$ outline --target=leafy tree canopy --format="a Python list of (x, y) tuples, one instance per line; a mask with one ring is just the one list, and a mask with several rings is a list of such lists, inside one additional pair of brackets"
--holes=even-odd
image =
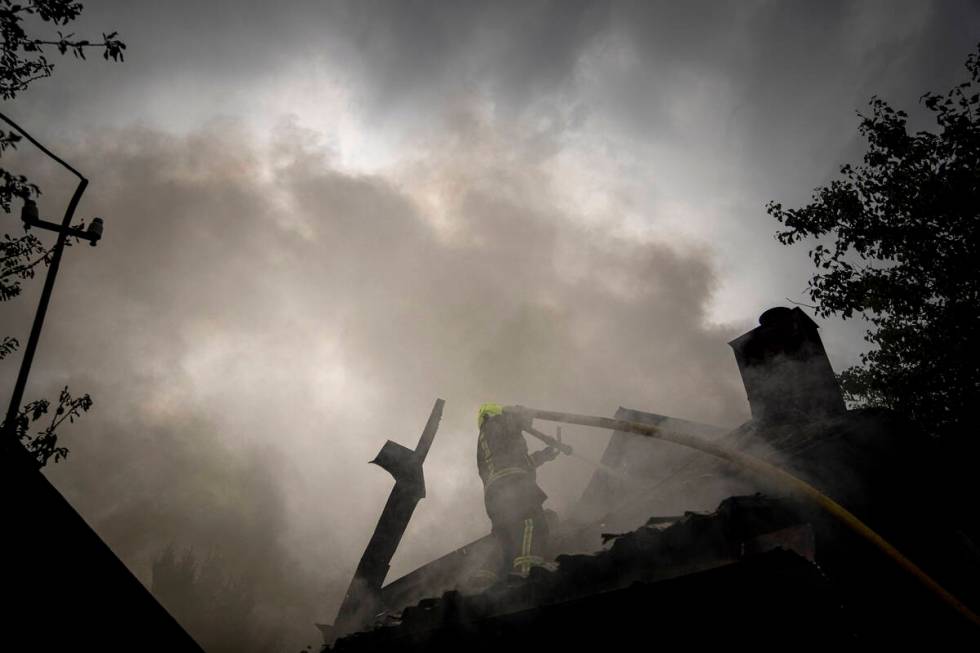
[(926, 92), (920, 100), (936, 121), (937, 130), (909, 132), (907, 115), (876, 96), (870, 102), (870, 115), (860, 114), (859, 131), (869, 144), (861, 165), (843, 165), (840, 178), (816, 190), (809, 205), (789, 210), (772, 201), (766, 211), (785, 227), (775, 235), (786, 246), (811, 238), (817, 241), (808, 253), (818, 272), (809, 280), (808, 292), (821, 316), (861, 317), (869, 323), (866, 340), (875, 347), (839, 376), (848, 400), (901, 411), (934, 436), (965, 435), (980, 392), (980, 136), (980, 44), (965, 64), (971, 78), (944, 94)]
[(63, 55), (70, 51), (75, 57), (85, 59), (87, 49), (101, 49), (105, 60), (121, 61), (126, 46), (117, 38), (117, 32), (103, 33), (100, 41), (75, 38), (74, 34), (55, 30), (56, 37), (40, 38), (29, 35), (24, 28), (24, 22), (33, 18), (56, 26), (65, 26), (77, 19), (83, 9), (82, 3), (71, 0), (24, 0), (17, 4), (11, 0), (0, 0), (0, 38), (4, 39), (0, 47), (0, 98), (12, 99), (32, 82), (50, 76), (55, 66), (46, 58), (46, 50), (55, 49)]

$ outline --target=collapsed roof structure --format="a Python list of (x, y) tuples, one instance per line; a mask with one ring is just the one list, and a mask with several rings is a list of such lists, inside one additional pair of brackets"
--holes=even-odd
[[(493, 545), (489, 535), (452, 552), (380, 588), (379, 609), (361, 633), (324, 632), (334, 651), (488, 649), (500, 646), (561, 645), (580, 648), (682, 638), (687, 642), (741, 642), (754, 645), (849, 641), (903, 641), (920, 636), (935, 641), (977, 636), (977, 625), (939, 600), (911, 576), (818, 507), (729, 462), (627, 432), (617, 430), (572, 515), (552, 529), (557, 569), (535, 568), (525, 581), (504, 580), (482, 593), (466, 594), (466, 579), (478, 569)], [(814, 322), (798, 308), (777, 308), (762, 313), (759, 326), (729, 343), (735, 353), (753, 418), (732, 431), (626, 408), (619, 408), (615, 417), (694, 435), (777, 465), (829, 495), (914, 559), (971, 610), (980, 605), (980, 555), (974, 543), (933, 498), (941, 493), (922, 484), (928, 446), (925, 436), (886, 410), (847, 409)]]

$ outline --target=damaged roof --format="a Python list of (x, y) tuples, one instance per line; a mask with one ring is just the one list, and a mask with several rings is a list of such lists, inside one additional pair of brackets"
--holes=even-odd
[[(432, 651), (464, 646), (464, 650), (486, 650), (500, 646), (525, 646), (533, 642), (571, 645), (625, 643), (640, 634), (657, 637), (658, 633), (684, 631), (691, 642), (715, 641), (731, 635), (730, 629), (760, 627), (776, 619), (759, 638), (760, 643), (782, 637), (800, 628), (819, 629), (825, 640), (844, 634), (846, 617), (828, 579), (812, 561), (814, 535), (794, 504), (785, 500), (759, 495), (727, 498), (711, 515), (690, 513), (666, 526), (658, 519), (629, 533), (610, 537), (611, 547), (592, 555), (561, 555), (554, 571), (535, 567), (527, 580), (502, 581), (485, 592), (468, 596), (454, 590), (422, 601), (377, 624), (375, 628), (337, 641), (333, 651), (377, 650)], [(713, 620), (712, 629), (696, 628), (708, 614)]]
[[(975, 629), (879, 552), (814, 506), (780, 496), (782, 490), (724, 461), (663, 442), (616, 431), (601, 462), (634, 480), (626, 483), (598, 469), (572, 515), (552, 531), (558, 569), (535, 568), (528, 579), (503, 581), (480, 595), (464, 595), (455, 589), (469, 572), (477, 568), (492, 543), (486, 536), (383, 587), (382, 596), (387, 609), (370, 630), (337, 640), (333, 650), (487, 650), (503, 645), (550, 644), (581, 648), (666, 640), (793, 646), (863, 640), (903, 642), (927, 636), (932, 643), (978, 637)], [(918, 562), (926, 571), (971, 607), (980, 604), (980, 555), (957, 525), (963, 521), (936, 501), (936, 487), (916, 483), (929, 447), (921, 433), (885, 410), (846, 410), (814, 322), (796, 308), (764, 312), (760, 326), (732, 342), (754, 419), (730, 431), (620, 407), (615, 418), (682, 430), (773, 463), (832, 496)]]

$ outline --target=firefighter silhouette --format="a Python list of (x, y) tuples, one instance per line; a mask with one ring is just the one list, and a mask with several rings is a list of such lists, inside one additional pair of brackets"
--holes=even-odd
[(479, 433), (477, 447), (478, 470), (483, 482), (486, 511), (492, 523), (492, 533), (497, 549), (472, 582), (484, 585), (491, 584), (506, 574), (514, 574), (526, 577), (532, 567), (545, 564), (549, 530), (543, 506), (547, 496), (536, 483), (536, 468), (558, 456), (558, 449), (548, 447), (530, 454), (522, 432), (521, 418), (503, 411), (500, 404), (483, 404), (478, 413)]

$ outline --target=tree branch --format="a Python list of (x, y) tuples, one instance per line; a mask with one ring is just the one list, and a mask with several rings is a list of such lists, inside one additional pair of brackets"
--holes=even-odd
[(52, 251), (51, 249), (46, 249), (39, 258), (28, 264), (23, 265), (23, 266), (6, 271), (0, 274), (0, 280), (12, 275), (17, 275), (30, 270), (48, 259)]

